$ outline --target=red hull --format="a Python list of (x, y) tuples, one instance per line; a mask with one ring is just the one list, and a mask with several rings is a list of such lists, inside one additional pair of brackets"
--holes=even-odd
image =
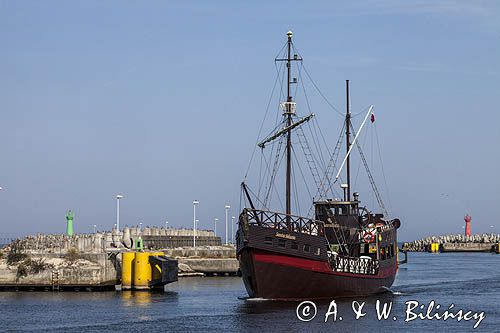
[(245, 286), (250, 297), (270, 299), (314, 299), (338, 297), (348, 297), (363, 296), (383, 292), (393, 285), (397, 269), (396, 256), (381, 263), (378, 274), (373, 275), (333, 272), (327, 262), (296, 257), (270, 251), (246, 248), (239, 253), (240, 268)]

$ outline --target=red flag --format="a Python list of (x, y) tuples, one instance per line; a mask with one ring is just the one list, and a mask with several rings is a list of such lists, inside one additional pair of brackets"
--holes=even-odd
[(371, 116), (371, 122), (374, 123), (375, 119), (374, 113), (372, 111)]

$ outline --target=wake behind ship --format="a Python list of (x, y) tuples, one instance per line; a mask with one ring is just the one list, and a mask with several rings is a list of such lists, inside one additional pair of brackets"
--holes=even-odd
[[(288, 32), (283, 56), (275, 59), (276, 63), (284, 64), (282, 77), (286, 80), (286, 101), (281, 103), (282, 117), (272, 133), (257, 145), (263, 151), (267, 146), (271, 146), (271, 155), (275, 158), (272, 164), (266, 161), (264, 172), (272, 183), (264, 188), (259, 184), (258, 195), (251, 191), (245, 180), (241, 185), (246, 206), (239, 216), (237, 235), (237, 255), (244, 284), (250, 297), (270, 299), (310, 299), (363, 296), (383, 292), (393, 284), (397, 270), (397, 231), (401, 222), (397, 219), (386, 219), (387, 212), (369, 169), (357, 139), (360, 132), (369, 117), (374, 121), (372, 107), (368, 111), (352, 143), (350, 131), (354, 132), (349, 105), (349, 81), (346, 81), (347, 110), (341, 133), (328, 164), (324, 163), (322, 173), (319, 158), (313, 157), (311, 145), (307, 141), (303, 127), (314, 118), (314, 113), (300, 119), (296, 112), (297, 105), (291, 92), (297, 93), (299, 85), (297, 78), (292, 78), (292, 64), (297, 63), (300, 80), (302, 71), (307, 73), (302, 65), (302, 58), (296, 50), (292, 41), (292, 32)], [(351, 193), (350, 156), (355, 143), (358, 148), (375, 196), (384, 214), (373, 213), (361, 204), (358, 193)], [(301, 165), (311, 171), (310, 183), (316, 186), (316, 199), (312, 200), (310, 218), (292, 214), (292, 190), (296, 191), (298, 187), (292, 172), (292, 166), (302, 172)], [(285, 161), (284, 175), (285, 185), (285, 211), (281, 213), (270, 210), (271, 196), (278, 192), (275, 183), (282, 160)], [(342, 199), (328, 197), (329, 193), (338, 195), (337, 182), (345, 165), (345, 183), (340, 184)], [(306, 156), (293, 164), (292, 157), (296, 157), (294, 145), (300, 146)], [(337, 163), (344, 134), (346, 154), (339, 168)], [(299, 206), (299, 201), (296, 197), (294, 206)], [(316, 137), (315, 146), (321, 140)], [(338, 174), (332, 180), (335, 170)]]

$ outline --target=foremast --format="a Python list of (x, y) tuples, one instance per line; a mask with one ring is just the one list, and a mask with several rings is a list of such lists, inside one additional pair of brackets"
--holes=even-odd
[[(293, 34), (292, 31), (287, 31), (287, 58), (278, 58), (274, 61), (286, 61), (287, 71), (287, 98), (286, 102), (282, 103), (283, 107), (283, 115), (286, 119), (286, 127), (291, 129), (292, 123), (292, 117), (296, 111), (296, 103), (293, 102), (293, 98), (291, 94), (291, 84), (298, 82), (295, 77), (292, 82), (291, 71), (291, 66), (293, 61), (301, 61), (303, 60), (296, 55), (292, 56), (291, 52), (293, 43), (292, 38)], [(286, 134), (286, 179), (285, 198), (286, 206), (285, 210), (286, 216), (286, 224), (288, 229), (291, 229), (290, 217), (292, 213), (291, 208), (291, 178), (292, 166), (291, 157), (292, 151), (291, 130), (288, 130)]]
[[(257, 144), (259, 148), (264, 149), (267, 144), (272, 142), (279, 138), (284, 137), (286, 138), (285, 152), (286, 158), (285, 183), (285, 223), (288, 231), (293, 231), (293, 220), (291, 200), (292, 180), (292, 140), (291, 136), (294, 129), (311, 120), (314, 116), (314, 113), (302, 118), (296, 117), (296, 104), (293, 99), (292, 92), (292, 84), (297, 84), (297, 78), (292, 77), (292, 62), (301, 62), (303, 59), (297, 54), (292, 55), (293, 43), (292, 39), (293, 33), (290, 31), (287, 32), (286, 55), (281, 58), (275, 58), (276, 62), (286, 62), (287, 79), (286, 86), (287, 92), (286, 101), (280, 103), (283, 113), (283, 128), (272, 134)], [(244, 193), (248, 200), (253, 210), (256, 211), (245, 183), (246, 182), (242, 182), (242, 188)]]

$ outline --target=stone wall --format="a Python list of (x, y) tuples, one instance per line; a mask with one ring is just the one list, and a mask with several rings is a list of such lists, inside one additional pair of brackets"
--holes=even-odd
[[(126, 227), (122, 230), (113, 230), (110, 232), (98, 232), (90, 234), (76, 234), (70, 237), (63, 234), (43, 234), (29, 235), (21, 239), (16, 240), (25, 253), (51, 253), (63, 255), (72, 249), (82, 253), (105, 253), (117, 249), (125, 249), (133, 247), (133, 242), (143, 238), (154, 245), (159, 244), (151, 248), (186, 246), (193, 246), (193, 230), (189, 229), (177, 229), (153, 227), (146, 227), (142, 230), (138, 227)], [(198, 230), (196, 231), (198, 245), (220, 245), (220, 237), (216, 237), (213, 231), (209, 230)]]
[[(431, 243), (445, 244), (489, 244), (500, 243), (500, 234), (486, 234), (466, 236), (461, 234), (456, 235), (451, 235), (433, 236), (427, 237), (423, 239), (413, 241), (408, 243), (404, 243), (403, 248), (405, 250), (417, 252), (426, 252)], [(454, 245), (450, 245), (451, 249)]]

